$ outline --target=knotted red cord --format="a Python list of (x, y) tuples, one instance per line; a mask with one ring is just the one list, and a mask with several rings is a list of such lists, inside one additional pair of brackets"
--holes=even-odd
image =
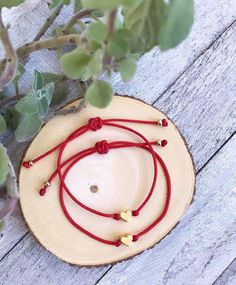
[[(133, 236), (133, 241), (135, 241), (141, 236), (148, 232), (160, 222), (166, 214), (169, 205), (170, 195), (170, 179), (168, 171), (163, 161), (155, 151), (153, 150), (152, 145), (156, 144), (156, 142), (150, 142), (140, 133), (130, 128), (113, 122), (124, 122), (131, 123), (154, 124), (165, 126), (169, 125), (166, 119), (155, 121), (129, 120), (123, 119), (113, 119), (103, 120), (98, 117), (89, 119), (88, 124), (81, 127), (76, 130), (63, 142), (31, 161), (23, 162), (23, 166), (27, 168), (57, 150), (59, 151), (57, 162), (57, 168), (51, 176), (45, 186), (40, 191), (40, 195), (44, 195), (48, 186), (49, 186), (54, 177), (58, 174), (60, 179), (60, 200), (63, 211), (70, 222), (77, 228), (92, 238), (104, 243), (118, 246), (121, 244), (121, 240), (113, 241), (105, 240), (91, 233), (77, 224), (69, 214), (64, 204), (63, 191), (65, 189), (67, 193), (72, 199), (72, 200), (85, 209), (95, 214), (106, 217), (111, 217), (117, 220), (121, 218), (118, 213), (112, 214), (108, 214), (97, 211), (94, 209), (90, 208), (82, 203), (72, 195), (65, 183), (66, 176), (71, 168), (80, 160), (96, 152), (102, 154), (106, 154), (111, 149), (126, 147), (140, 147), (150, 152), (153, 158), (154, 172), (154, 176), (152, 186), (146, 198), (143, 202), (137, 209), (132, 211), (132, 216), (137, 216), (152, 196), (156, 184), (157, 174), (157, 165), (156, 160), (158, 160), (164, 169), (167, 181), (167, 196), (166, 205), (160, 217), (156, 221), (143, 231)], [(96, 143), (94, 147), (83, 150), (62, 163), (61, 161), (64, 150), (68, 143), (90, 130), (95, 131), (101, 129), (103, 125), (119, 128), (133, 133), (143, 139), (144, 143), (140, 143), (126, 142), (122, 141), (109, 143), (105, 140)], [(165, 140), (158, 141), (158, 145), (165, 146), (168, 142)], [(70, 162), (71, 162), (63, 174), (62, 173), (62, 168), (68, 164)]]

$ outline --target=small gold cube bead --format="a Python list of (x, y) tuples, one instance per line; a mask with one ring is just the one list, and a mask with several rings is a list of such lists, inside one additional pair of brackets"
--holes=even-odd
[(161, 126), (162, 126), (162, 120), (158, 120), (158, 125)]
[(44, 183), (45, 188), (46, 187), (50, 187), (51, 185), (52, 184), (48, 181)]
[(28, 162), (30, 166), (33, 166), (34, 165), (33, 161), (29, 160), (31, 161)]
[(161, 140), (157, 140), (157, 145), (160, 146), (161, 146), (162, 143)]

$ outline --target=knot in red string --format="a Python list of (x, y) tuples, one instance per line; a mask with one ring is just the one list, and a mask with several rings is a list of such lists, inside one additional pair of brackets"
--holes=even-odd
[(108, 153), (109, 149), (109, 146), (107, 141), (105, 140), (98, 142), (95, 144), (95, 147), (98, 153), (100, 154), (104, 154)]
[(88, 122), (88, 125), (92, 131), (97, 131), (97, 130), (102, 128), (102, 119), (100, 117), (96, 117), (94, 118), (90, 118)]

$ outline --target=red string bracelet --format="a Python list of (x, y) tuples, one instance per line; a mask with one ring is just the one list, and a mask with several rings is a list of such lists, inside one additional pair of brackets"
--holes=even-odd
[[(42, 189), (40, 189), (40, 195), (42, 196), (46, 194), (46, 189), (50, 186), (52, 181), (56, 174), (58, 174), (61, 182), (67, 193), (74, 202), (85, 209), (93, 213), (104, 217), (113, 218), (116, 220), (120, 220), (121, 218), (126, 221), (128, 220), (131, 215), (138, 216), (143, 207), (144, 207), (151, 197), (155, 188), (156, 181), (157, 177), (157, 166), (152, 145), (157, 143), (156, 142), (150, 143), (143, 135), (136, 131), (126, 126), (119, 125), (112, 122), (126, 122), (146, 124), (157, 124), (161, 126), (166, 126), (169, 124), (165, 119), (157, 121), (128, 120), (124, 119), (116, 119), (102, 120), (97, 117), (95, 118), (89, 119), (88, 124), (77, 129), (71, 134), (60, 144), (50, 150), (44, 154), (38, 157), (31, 162), (35, 163), (53, 152), (57, 149), (59, 149), (59, 152), (57, 162), (57, 169), (51, 176)], [(87, 206), (80, 202), (70, 191), (66, 185), (62, 176), (62, 168), (71, 160), (76, 159), (76, 157), (82, 155), (86, 156), (91, 154), (84, 155), (87, 152), (91, 152), (92, 148), (83, 151), (70, 158), (70, 159), (63, 163), (61, 161), (64, 150), (68, 143), (85, 133), (89, 130), (96, 131), (102, 128), (103, 125), (119, 128), (133, 133), (138, 136), (142, 138), (149, 147), (152, 155), (154, 168), (154, 175), (152, 185), (150, 190), (146, 198), (142, 204), (135, 210), (131, 211), (122, 211), (121, 213), (117, 213), (109, 214), (98, 211)], [(167, 144), (167, 140), (158, 140), (157, 144), (164, 146)], [(96, 152), (96, 148), (92, 151)], [(99, 147), (99, 144), (96, 146)]]
[[(153, 193), (155, 187), (157, 176), (157, 168), (156, 159), (160, 160), (161, 158), (153, 151), (152, 145), (157, 142), (149, 142), (143, 135), (132, 129), (115, 123), (113, 122), (143, 123), (141, 124), (155, 124), (165, 126), (169, 125), (165, 119), (157, 121), (128, 120), (124, 119), (116, 119), (102, 120), (97, 117), (89, 120), (87, 125), (81, 127), (74, 131), (65, 141), (51, 149), (45, 153), (31, 161), (23, 162), (24, 167), (28, 168), (38, 161), (59, 149), (59, 152), (57, 162), (57, 169), (51, 176), (49, 180), (40, 191), (40, 195), (44, 195), (46, 193), (46, 189), (50, 186), (52, 180), (58, 173), (60, 180), (60, 199), (63, 210), (69, 221), (75, 226), (75, 223), (68, 213), (65, 207), (63, 197), (61, 197), (63, 189), (65, 189), (69, 196), (79, 205), (85, 209), (96, 214), (106, 217), (111, 217), (118, 220), (123, 217), (119, 214), (108, 214), (97, 211), (83, 204), (73, 196), (64, 182), (66, 175), (73, 166), (76, 163), (83, 158), (96, 152), (103, 154), (107, 153), (110, 148), (132, 147), (136, 146), (145, 149), (151, 153), (153, 157), (154, 169), (154, 176), (151, 189), (143, 203), (139, 206), (137, 210), (132, 211), (132, 216), (137, 216), (142, 208), (143, 208), (150, 198)], [(82, 151), (73, 156), (66, 161), (61, 163), (63, 152), (68, 143), (85, 133), (89, 130), (96, 131), (102, 128), (103, 125), (114, 127), (126, 130), (135, 134), (143, 139), (145, 143), (119, 142), (115, 142), (108, 144), (105, 140), (101, 142), (96, 143), (95, 147)], [(77, 223), (77, 228), (91, 237), (99, 241), (109, 244), (117, 245), (117, 241), (113, 242), (102, 239), (96, 236), (82, 228)], [(62, 174), (62, 169), (69, 161), (72, 161), (66, 171)], [(141, 235), (145, 234), (146, 230), (131, 238), (135, 241)], [(158, 139), (157, 144), (164, 146), (168, 143), (166, 140), (159, 141)], [(150, 225), (149, 230), (156, 225)], [(126, 244), (125, 240), (121, 242)], [(119, 245), (122, 240), (119, 240)], [(128, 237), (123, 237), (124, 239)]]
[[(71, 224), (79, 230), (85, 234), (93, 239), (105, 244), (109, 245), (113, 245), (117, 247), (121, 245), (122, 243), (126, 245), (130, 245), (132, 242), (136, 242), (140, 237), (146, 234), (150, 231), (164, 218), (167, 213), (169, 206), (171, 195), (171, 182), (169, 173), (167, 168), (164, 162), (161, 158), (156, 152), (155, 156), (161, 165), (164, 171), (165, 177), (166, 177), (167, 195), (165, 205), (163, 210), (161, 214), (156, 219), (156, 220), (143, 230), (140, 232), (136, 234), (132, 235), (129, 234), (122, 237), (114, 241), (104, 239), (92, 233), (81, 226), (76, 222), (74, 220), (71, 216), (67, 210), (65, 205), (63, 191), (63, 187), (61, 183), (60, 187), (60, 200), (61, 206), (65, 215)], [(141, 147), (147, 150), (149, 150), (148, 149), (145, 145), (141, 146)]]

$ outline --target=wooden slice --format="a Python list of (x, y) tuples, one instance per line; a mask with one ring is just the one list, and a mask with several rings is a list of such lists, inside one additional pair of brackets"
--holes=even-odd
[[(37, 192), (55, 169), (57, 152), (42, 160), (29, 169), (21, 168), (19, 177), (20, 201), (25, 219), (30, 229), (40, 243), (48, 250), (61, 259), (69, 263), (86, 266), (95, 266), (113, 263), (129, 258), (153, 246), (172, 230), (180, 219), (191, 201), (194, 193), (195, 177), (193, 162), (184, 140), (175, 125), (169, 120), (169, 126), (164, 128), (152, 125), (128, 124), (143, 134), (150, 140), (167, 139), (169, 143), (165, 148), (154, 146), (165, 162), (170, 172), (172, 187), (172, 193), (169, 211), (160, 224), (147, 234), (129, 246), (123, 245), (119, 247), (103, 244), (85, 235), (70, 224), (64, 215), (59, 202), (59, 180), (56, 178), (45, 196), (41, 197)], [(105, 155), (94, 154), (84, 159), (75, 165), (69, 173), (66, 182), (74, 195), (87, 205), (98, 210), (110, 213), (133, 210), (142, 203), (151, 187), (153, 172), (152, 156), (146, 151), (136, 148), (125, 148), (112, 151)], [(166, 118), (166, 116), (158, 110), (138, 100), (121, 96), (116, 96), (108, 108), (102, 110), (89, 106), (79, 113), (55, 117), (46, 124), (35, 138), (29, 147), (23, 160), (29, 160), (38, 156), (64, 140), (72, 131), (87, 123), (89, 118), (99, 116), (103, 118), (117, 118), (155, 120)], [(65, 194), (65, 201), (69, 212), (76, 221), (82, 226), (93, 233), (105, 239), (116, 240), (122, 236), (126, 236), (125, 242), (129, 243), (130, 236), (144, 229), (156, 219), (164, 207), (166, 196), (166, 186), (164, 173), (159, 164), (158, 180), (154, 194), (139, 216), (129, 218), (128, 222), (111, 219), (97, 216), (79, 207)], [(64, 159), (68, 158), (79, 151), (92, 146), (98, 141), (105, 139), (110, 142), (116, 140), (141, 141), (135, 135), (121, 130), (105, 126), (100, 130), (96, 132), (91, 131), (71, 143), (66, 149)], [(66, 106), (70, 108), (79, 103), (78, 101)]]

